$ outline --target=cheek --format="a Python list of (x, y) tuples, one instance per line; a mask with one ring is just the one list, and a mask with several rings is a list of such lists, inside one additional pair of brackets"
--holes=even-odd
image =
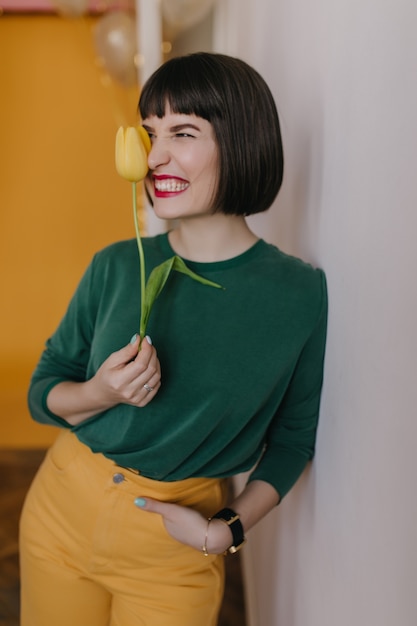
[(219, 178), (219, 173), (218, 169), (217, 160), (213, 159), (207, 168), (206, 173), (206, 182), (210, 189), (213, 195), (217, 190)]
[(218, 160), (217, 155), (213, 155), (207, 159), (207, 154), (203, 154), (200, 162), (201, 164), (200, 175), (199, 177), (204, 179), (205, 184), (210, 186), (210, 190), (211, 189), (216, 186), (218, 178)]

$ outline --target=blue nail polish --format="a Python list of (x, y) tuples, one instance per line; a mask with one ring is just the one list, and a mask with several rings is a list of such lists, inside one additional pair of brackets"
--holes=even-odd
[(143, 498), (139, 497), (137, 498), (136, 498), (134, 502), (136, 506), (140, 507), (144, 507), (146, 504), (146, 500)]
[(152, 341), (151, 337), (147, 335), (146, 338), (147, 342), (151, 345), (152, 345)]
[(130, 341), (130, 344), (134, 344), (137, 339), (138, 335), (136, 332), (132, 337)]

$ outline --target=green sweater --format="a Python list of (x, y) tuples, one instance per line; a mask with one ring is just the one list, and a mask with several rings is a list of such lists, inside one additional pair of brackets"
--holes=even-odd
[[(155, 303), (147, 330), (157, 350), (162, 372), (162, 385), (155, 398), (144, 408), (120, 404), (73, 427), (47, 409), (46, 399), (51, 387), (63, 380), (85, 381), (92, 377), (104, 360), (113, 352), (123, 347), (138, 330), (140, 313), (140, 275), (136, 239), (115, 243), (96, 254), (86, 271), (57, 330), (48, 341), (32, 378), (29, 393), (29, 406), (35, 421), (72, 429), (82, 442), (123, 466), (139, 469), (144, 476), (161, 481), (174, 481), (196, 476), (225, 477), (255, 468), (249, 478), (270, 482), (283, 497), (293, 485), (313, 455), (322, 383), (327, 311), (326, 285), (324, 273), (260, 240), (246, 252), (229, 260), (211, 263), (185, 262), (192, 270), (223, 286), (223, 290), (200, 284), (183, 274), (173, 272)], [(173, 255), (167, 234), (143, 239), (147, 271)]]

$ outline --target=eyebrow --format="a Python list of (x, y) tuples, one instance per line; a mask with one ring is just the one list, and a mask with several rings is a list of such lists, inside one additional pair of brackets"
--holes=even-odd
[[(175, 125), (169, 128), (169, 131), (175, 133), (185, 129), (194, 129), (199, 132), (201, 132), (201, 128), (194, 124), (190, 122), (186, 122), (188, 123), (184, 123), (176, 125)], [(144, 124), (143, 127), (145, 130), (150, 131), (154, 130), (153, 128)]]

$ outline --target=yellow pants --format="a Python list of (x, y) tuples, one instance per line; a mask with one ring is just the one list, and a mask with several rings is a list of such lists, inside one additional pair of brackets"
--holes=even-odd
[(151, 480), (119, 467), (102, 455), (94, 454), (69, 431), (63, 431), (48, 453), (28, 493), (22, 514), (20, 528), (21, 578), (21, 626), (215, 626), (223, 594), (224, 576), (223, 557), (203, 554), (172, 539), (165, 529), (161, 516), (138, 509), (134, 504), (136, 496), (147, 496), (192, 507), (208, 517), (223, 506), (226, 486), (223, 480), (200, 478), (168, 483)]

